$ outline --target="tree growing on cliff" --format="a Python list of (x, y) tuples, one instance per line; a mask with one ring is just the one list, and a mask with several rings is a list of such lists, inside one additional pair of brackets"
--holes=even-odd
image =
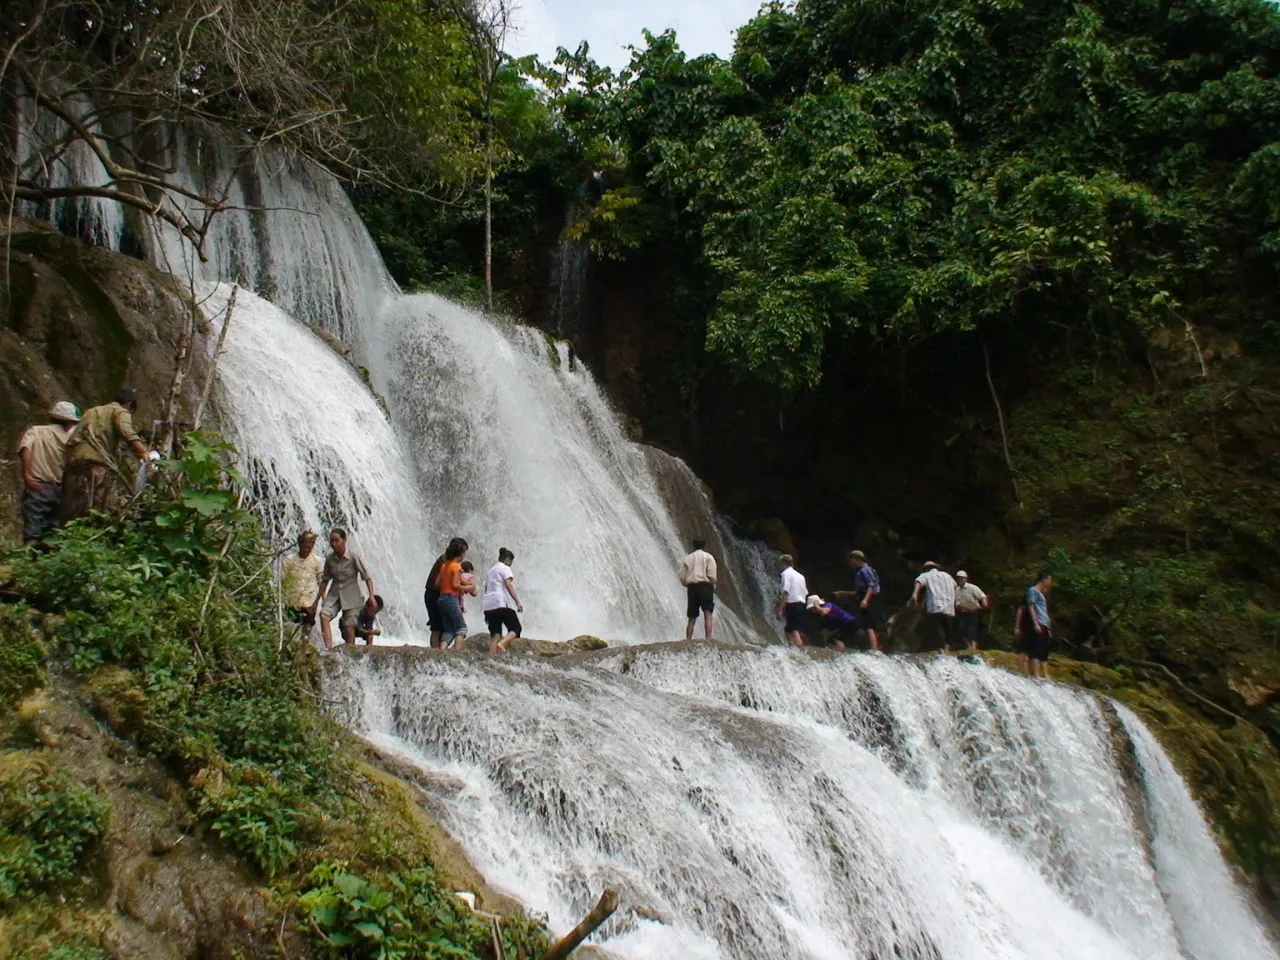
[[(174, 137), (203, 126), (216, 126), (243, 161), (264, 146), (314, 162), (340, 177), (413, 189), (457, 188), (475, 174), (477, 160), (466, 80), (472, 57), (467, 21), (453, 5), (413, 0), (195, 0), (174, 4), (141, 4), (123, 0), (16, 0), (1, 11), (0, 87), (3, 91), (3, 140), (0, 151), (6, 205), (93, 197), (114, 200), (168, 223), (200, 249), (212, 218), (228, 206), (231, 184), (195, 190), (173, 175)], [(98, 172), (89, 182), (67, 175), (73, 165)]]

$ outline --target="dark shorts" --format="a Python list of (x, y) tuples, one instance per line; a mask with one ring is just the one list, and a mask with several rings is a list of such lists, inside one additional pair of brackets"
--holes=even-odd
[(925, 650), (940, 649), (951, 645), (956, 624), (954, 616), (941, 613), (926, 613), (924, 618), (926, 641)]
[(20, 504), (23, 521), (23, 541), (40, 541), (57, 525), (60, 501), (60, 485), (41, 482), (35, 490), (24, 485)]
[(714, 584), (709, 583), (687, 584), (687, 619), (697, 619), (699, 611), (710, 613), (714, 611), (715, 601), (715, 591)]
[(427, 588), (424, 592), (424, 603), (428, 615), (429, 629), (430, 633), (439, 633), (443, 631), (443, 621), (439, 607), (439, 601), (440, 595), (438, 591)]
[(853, 606), (852, 610), (857, 618), (857, 630), (874, 630), (878, 632), (884, 632), (886, 628), (885, 620), (877, 594), (868, 603), (867, 609), (863, 610), (860, 605), (862, 599), (858, 597)]
[(1042, 632), (1038, 632), (1033, 628), (1024, 626), (1019, 644), (1019, 652), (1033, 659), (1048, 662), (1051, 640), (1051, 634), (1048, 628)]
[(960, 643), (977, 645), (980, 639), (981, 621), (979, 612), (957, 612), (955, 620), (956, 638)]
[(523, 629), (515, 609), (505, 607), (491, 610), (484, 611), (484, 618), (491, 637), (496, 637), (510, 632), (519, 637)]
[(806, 627), (805, 616), (807, 608), (805, 602), (793, 602), (785, 605), (785, 630), (789, 632), (796, 631), (803, 632)]

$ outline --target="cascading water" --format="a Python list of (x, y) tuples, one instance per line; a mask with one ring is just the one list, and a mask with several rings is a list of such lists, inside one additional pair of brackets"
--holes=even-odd
[[(594, 655), (570, 667), (389, 652), (331, 663), (325, 695), (345, 702), (345, 723), (432, 772), (443, 821), (491, 881), (515, 893), (562, 930), (574, 924), (605, 885), (618, 887), (627, 908), (603, 933), (603, 946), (620, 957), (830, 960), (899, 957), (905, 960), (1263, 960), (1277, 956), (1167, 759), (1135, 716), (1083, 693), (944, 658), (923, 662), (869, 655), (816, 659), (790, 651), (697, 647), (690, 649), (640, 647)], [(1119, 763), (1126, 735), (1135, 743), (1136, 771)]]

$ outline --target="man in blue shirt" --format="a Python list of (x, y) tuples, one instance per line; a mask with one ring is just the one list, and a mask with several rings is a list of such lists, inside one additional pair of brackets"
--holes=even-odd
[(868, 562), (864, 553), (860, 550), (852, 550), (849, 556), (850, 564), (854, 571), (854, 589), (850, 591), (837, 591), (832, 595), (837, 599), (853, 599), (859, 628), (865, 630), (871, 650), (880, 650), (878, 631), (882, 631), (885, 627), (883, 615), (879, 606), (880, 583), (877, 573)]
[(1051, 638), (1051, 620), (1047, 607), (1047, 595), (1055, 585), (1054, 577), (1047, 573), (1040, 573), (1034, 585), (1027, 589), (1023, 602), (1019, 607), (1015, 627), (1015, 634), (1019, 644), (1019, 668), (1025, 675), (1048, 679), (1048, 663)]

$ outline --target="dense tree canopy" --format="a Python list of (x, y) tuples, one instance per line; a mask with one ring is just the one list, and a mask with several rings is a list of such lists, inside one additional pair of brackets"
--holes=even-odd
[[(740, 31), (733, 60), (684, 57), (671, 34), (655, 35), (621, 75), (602, 82), (594, 65), (562, 56), (566, 69), (590, 80), (563, 99), (566, 123), (619, 144), (627, 162), (613, 173), (623, 181), (587, 228), (601, 247), (637, 222), (666, 224), (660, 242), (692, 242), (715, 304), (706, 326), (707, 348), (784, 386), (814, 386), (826, 360), (874, 341), (916, 342), (940, 330), (1046, 319), (1115, 332), (1138, 342), (1163, 325), (1190, 333), (1206, 317), (1258, 334), (1267, 322), (1277, 237), (1280, 15), (1267, 0), (1193, 0), (1077, 3), (1060, 0), (866, 0), (804, 0), (794, 6), (770, 5)], [(619, 191), (643, 195), (618, 215)]]

